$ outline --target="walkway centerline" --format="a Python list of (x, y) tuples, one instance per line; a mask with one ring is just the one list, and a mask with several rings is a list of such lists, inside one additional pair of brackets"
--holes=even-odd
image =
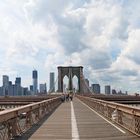
[(77, 124), (74, 110), (73, 103), (72, 101), (71, 104), (71, 121), (72, 135), (72, 140), (81, 140), (79, 138), (79, 134)]

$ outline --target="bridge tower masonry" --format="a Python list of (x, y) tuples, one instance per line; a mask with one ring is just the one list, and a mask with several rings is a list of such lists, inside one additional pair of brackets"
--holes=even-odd
[(68, 90), (71, 90), (73, 86), (72, 84), (72, 80), (75, 75), (78, 79), (78, 82), (79, 92), (82, 92), (82, 82), (81, 75), (83, 75), (83, 67), (81, 66), (59, 66), (58, 69), (58, 92), (63, 92), (63, 79), (66, 75), (69, 79), (69, 87), (70, 89)]

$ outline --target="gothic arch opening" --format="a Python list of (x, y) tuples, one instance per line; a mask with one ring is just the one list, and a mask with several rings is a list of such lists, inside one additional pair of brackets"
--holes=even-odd
[(63, 79), (65, 76), (66, 75), (68, 76), (69, 80), (69, 85), (68, 90), (69, 90), (71, 91), (73, 87), (72, 88), (73, 84), (72, 85), (73, 81), (73, 77), (76, 76), (78, 80), (78, 92), (81, 92), (82, 90), (82, 85), (81, 87), (82, 83), (81, 75), (83, 75), (83, 68), (82, 66), (78, 66), (77, 67), (75, 66), (76, 67), (72, 66), (65, 67), (59, 66), (58, 69), (58, 92), (63, 92)]
[(75, 75), (74, 74), (72, 81), (73, 79), (73, 90), (75, 94), (78, 90), (79, 91), (78, 81), (78, 77)]
[(67, 92), (69, 79), (67, 75), (66, 74), (63, 78), (63, 92), (67, 93), (65, 92)]

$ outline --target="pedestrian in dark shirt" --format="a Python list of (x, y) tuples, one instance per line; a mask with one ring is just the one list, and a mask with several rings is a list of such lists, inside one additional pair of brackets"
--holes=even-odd
[(69, 101), (69, 94), (67, 94), (66, 99), (66, 101)]
[(65, 100), (65, 96), (66, 95), (62, 94), (61, 99), (62, 102), (66, 101)]

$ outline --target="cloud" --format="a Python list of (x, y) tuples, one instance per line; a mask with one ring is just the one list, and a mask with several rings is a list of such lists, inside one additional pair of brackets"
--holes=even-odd
[(139, 73), (135, 70), (131, 70), (125, 69), (127, 70), (123, 70), (122, 73), (121, 71), (122, 75), (127, 76), (137, 76), (138, 74)]
[[(30, 72), (27, 75), (27, 69), (32, 72), (33, 66), (44, 74), (54, 71), (57, 73), (56, 67), (59, 65), (83, 65), (86, 70), (85, 76), (89, 78), (92, 83), (97, 82), (101, 83), (103, 85), (110, 84), (114, 87), (120, 87), (125, 90), (132, 85), (134, 88), (128, 90), (133, 91), (139, 89), (137, 78), (140, 77), (139, 67), (140, 68), (139, 48), (140, 28), (140, 20), (139, 15), (140, 9), (139, 7), (140, 1), (136, 0), (133, 1), (129, 0), (116, 0), (112, 1), (108, 0), (59, 0), (60, 1), (52, 0), (17, 0), (13, 1), (8, 0), (0, 2), (0, 43), (1, 63), (1, 72), (4, 66), (15, 73), (25, 68), (26, 74), (29, 78)], [(24, 71), (22, 71), (22, 76), (24, 77)], [(69, 63), (71, 59), (73, 63)], [(39, 77), (43, 77), (41, 73)]]
[(139, 65), (140, 63), (140, 59), (139, 52), (140, 54), (139, 48), (140, 40), (139, 42), (140, 33), (140, 29), (134, 30), (133, 28), (129, 34), (129, 39), (128, 37), (127, 44), (126, 43), (127, 47), (124, 52), (124, 55), (128, 58), (132, 60), (137, 64)]

